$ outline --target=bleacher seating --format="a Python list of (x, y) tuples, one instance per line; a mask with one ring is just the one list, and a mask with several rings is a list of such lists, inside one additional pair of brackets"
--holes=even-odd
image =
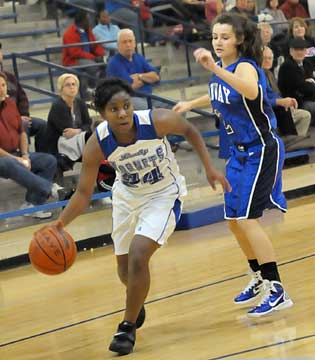
[(0, 21), (3, 20), (14, 19), (15, 22), (17, 22), (17, 14), (12, 12), (13, 13), (10, 13), (0, 14)]
[(60, 36), (60, 29), (57, 27), (51, 27), (53, 28), (49, 28), (35, 29), (27, 31), (9, 32), (1, 32), (0, 35), (0, 39), (11, 39), (21, 37), (33, 36), (32, 37), (36, 36), (40, 36), (44, 34), (48, 34), (55, 33), (59, 36)]

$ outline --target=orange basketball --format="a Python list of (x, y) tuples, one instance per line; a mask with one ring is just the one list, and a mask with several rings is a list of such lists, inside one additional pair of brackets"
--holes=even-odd
[(45, 274), (52, 275), (59, 274), (66, 271), (75, 261), (77, 253), (77, 249), (74, 241), (70, 234), (61, 227), (58, 227), (54, 225), (49, 225), (42, 228), (34, 234), (29, 246), (29, 258), (34, 268)]

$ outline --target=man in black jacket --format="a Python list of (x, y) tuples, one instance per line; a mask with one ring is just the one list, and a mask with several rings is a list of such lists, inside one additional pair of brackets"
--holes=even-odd
[(314, 72), (315, 70), (313, 64), (306, 57), (306, 51), (309, 46), (308, 42), (301, 38), (294, 38), (289, 42), (290, 50), (290, 55), (281, 66), (279, 70), (278, 83), (279, 88), (283, 97), (291, 97), (297, 99), (300, 108), (307, 110), (311, 113), (312, 117), (311, 125), (315, 125), (315, 83)]

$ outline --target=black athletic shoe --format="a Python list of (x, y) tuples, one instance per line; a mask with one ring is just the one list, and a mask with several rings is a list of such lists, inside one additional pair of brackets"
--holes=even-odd
[(136, 324), (127, 321), (123, 321), (123, 322), (119, 324), (117, 331), (109, 347), (109, 350), (117, 353), (120, 355), (126, 355), (132, 352), (135, 343), (136, 335)]
[(143, 305), (140, 311), (136, 321), (136, 327), (137, 329), (141, 327), (143, 324), (145, 320), (146, 315), (146, 311), (145, 310), (144, 305)]

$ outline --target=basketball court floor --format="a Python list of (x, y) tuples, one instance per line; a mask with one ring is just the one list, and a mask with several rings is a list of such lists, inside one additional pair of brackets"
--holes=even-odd
[[(149, 360), (167, 360), (262, 359), (315, 359), (315, 342), (314, 269), (315, 265), (314, 238), (314, 220), (315, 216), (314, 195), (289, 202), (290, 211), (284, 216), (276, 211), (268, 212), (263, 221), (273, 241), (280, 265), (282, 280), (295, 304), (291, 309), (280, 311), (260, 319), (249, 319), (246, 315), (247, 307), (240, 308), (233, 304), (233, 298), (247, 282), (245, 261), (235, 241), (228, 231), (224, 222), (191, 230), (175, 232), (168, 244), (153, 256), (151, 264), (151, 289), (146, 302), (147, 318), (145, 324), (137, 333), (137, 340), (134, 354), (127, 355), (129, 359)], [(124, 306), (124, 290), (117, 277), (112, 246), (81, 252), (73, 267), (63, 274), (56, 276), (46, 276), (36, 272), (30, 265), (0, 272), (0, 359), (17, 360), (49, 359), (72, 360), (85, 360), (112, 359), (118, 357), (107, 349), (118, 323), (122, 319)]]

